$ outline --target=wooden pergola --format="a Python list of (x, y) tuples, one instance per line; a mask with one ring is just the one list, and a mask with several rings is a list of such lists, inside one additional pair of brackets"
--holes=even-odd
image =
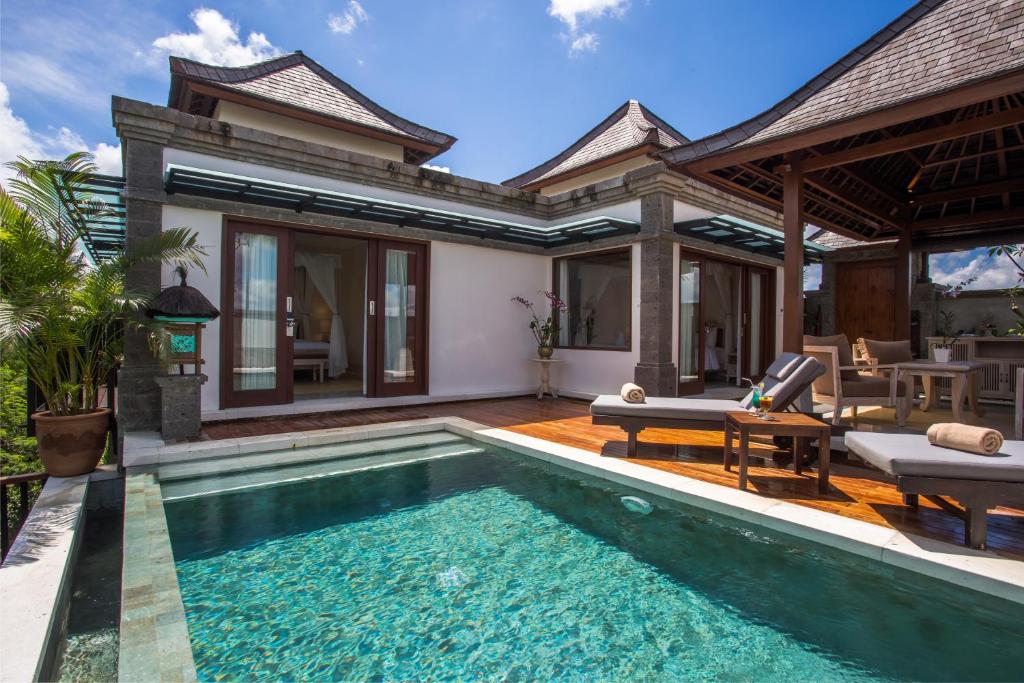
[(896, 299), (893, 305), (897, 332), (910, 337), (910, 251), (936, 251), (1024, 241), (1024, 5), (993, 0), (924, 0), (785, 100), (755, 118), (717, 134), (662, 153), (671, 168), (782, 213), (785, 236), (783, 349), (800, 352), (803, 332), (803, 240), (806, 223), (862, 240), (896, 239)]

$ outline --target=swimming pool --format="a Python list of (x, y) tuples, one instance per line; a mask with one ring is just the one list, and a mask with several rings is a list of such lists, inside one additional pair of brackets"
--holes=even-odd
[[(202, 680), (446, 679), (671, 680), (1012, 680), (1024, 669), (1019, 606), (853, 555), (744, 525), (723, 517), (529, 458), (447, 435), (426, 446), (390, 449), (388, 466), (364, 470), (351, 459), (219, 476), (212, 489), (208, 477), (164, 483), (166, 517), (197, 671)], [(650, 508), (629, 500), (639, 496)]]

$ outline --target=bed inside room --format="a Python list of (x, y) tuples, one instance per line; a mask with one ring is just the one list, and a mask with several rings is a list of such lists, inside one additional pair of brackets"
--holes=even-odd
[(293, 306), (296, 323), (293, 353), (294, 392), (295, 400), (363, 395), (365, 391), (365, 320), (367, 244), (364, 240), (315, 233), (295, 233)]

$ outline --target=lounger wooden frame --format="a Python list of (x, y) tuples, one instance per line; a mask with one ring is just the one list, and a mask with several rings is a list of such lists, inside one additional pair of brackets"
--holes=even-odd
[[(987, 511), (1000, 505), (1024, 499), (1024, 483), (932, 477), (904, 476), (895, 476), (898, 491), (903, 494), (905, 504), (915, 508), (918, 506), (918, 496), (924, 496), (944, 509), (965, 521), (965, 544), (976, 549), (987, 549)], [(946, 501), (944, 497), (954, 498), (962, 505), (963, 510)]]

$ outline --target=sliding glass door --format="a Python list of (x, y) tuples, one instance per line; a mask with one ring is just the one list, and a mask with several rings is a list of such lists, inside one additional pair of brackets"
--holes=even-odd
[(223, 262), (223, 298), (221, 376), (222, 406), (226, 408), (284, 403), (291, 401), (291, 353), (291, 346), (288, 339), (289, 323), (286, 313), (289, 296), (291, 264), (289, 231), (261, 225), (229, 222), (225, 228), (225, 252)]
[(701, 307), (702, 269), (701, 260), (684, 256), (681, 262), (679, 286), (680, 307), (679, 312), (679, 395), (685, 395), (703, 392), (703, 354), (704, 345)]
[(701, 254), (683, 252), (680, 265), (679, 294), (679, 350), (678, 357), (679, 379), (678, 391), (680, 395), (691, 395), (711, 389), (744, 386), (743, 377), (758, 381), (773, 356), (773, 313), (774, 280), (771, 270), (738, 262), (709, 258)]
[(372, 338), (368, 340), (371, 358), (370, 366), (373, 370), (369, 390), (371, 396), (394, 396), (427, 393), (426, 356), (427, 319), (426, 310), (427, 249), (425, 244), (384, 241), (377, 241), (371, 249), (373, 264), (371, 271), (376, 286), (369, 289), (368, 311), (369, 315), (368, 327)]

